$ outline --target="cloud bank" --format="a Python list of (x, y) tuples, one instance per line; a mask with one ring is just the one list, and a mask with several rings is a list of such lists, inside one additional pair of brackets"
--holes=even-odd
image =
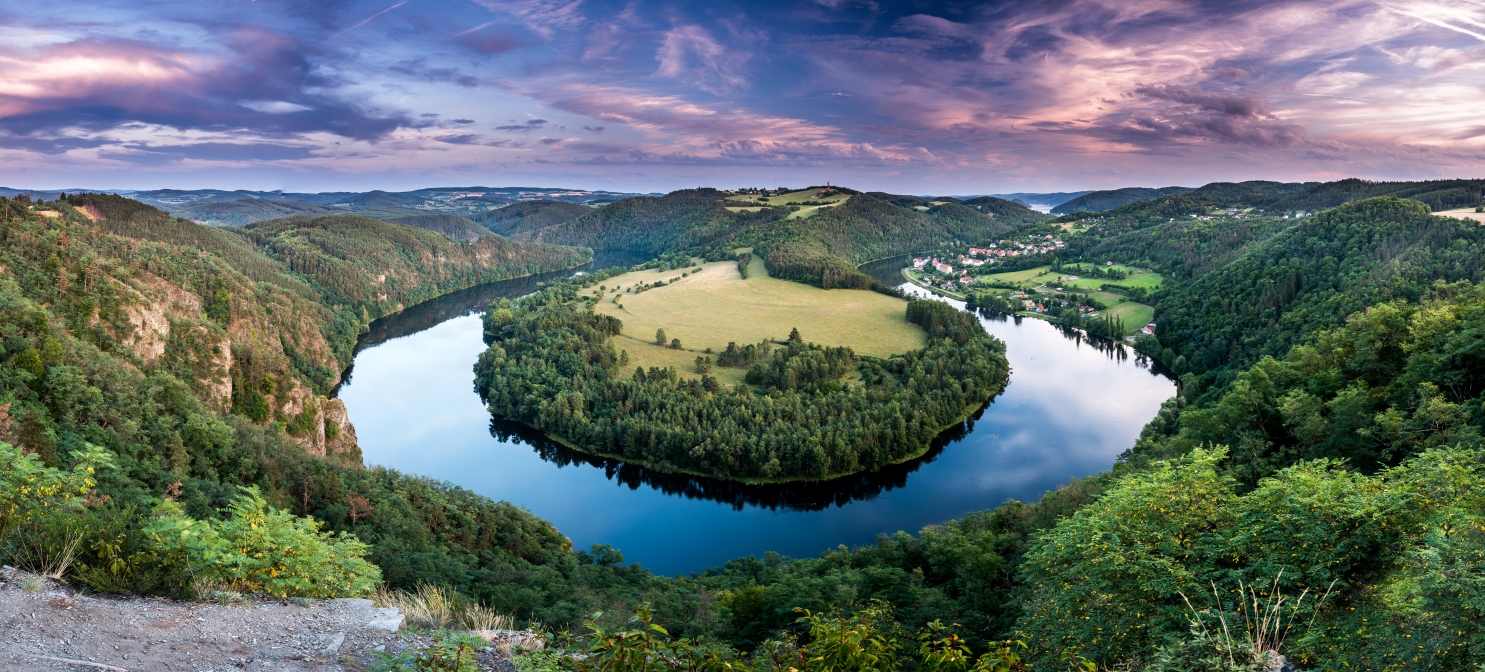
[(23, 0), (0, 11), (0, 178), (16, 185), (75, 183), (74, 175), (124, 186), (186, 186), (193, 181), (308, 187), (355, 183), (392, 188), (445, 181), (543, 179), (557, 183), (652, 190), (699, 183), (752, 185), (824, 180), (899, 191), (964, 193), (1248, 179), (1409, 178), (1479, 174), (1485, 165), (1485, 5), (1470, 0), (1227, 2), (1188, 0), (1065, 0), (1034, 2), (731, 2), (727, 1), (481, 0), (467, 4), (345, 0), (313, 4), (278, 0), (229, 5), (161, 0), (66, 5)]

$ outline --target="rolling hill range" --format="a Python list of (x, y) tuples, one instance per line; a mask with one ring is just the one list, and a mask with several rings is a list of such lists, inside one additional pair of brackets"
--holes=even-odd
[(338, 211), (320, 205), (290, 200), (270, 200), (255, 197), (231, 201), (211, 201), (198, 203), (176, 209), (171, 213), (175, 216), (181, 217), (204, 224), (215, 226), (239, 226), (258, 221), (303, 214), (326, 214)]
[(600, 208), (575, 219), (534, 232), (532, 240), (600, 249), (627, 249), (659, 254), (684, 251), (711, 258), (725, 257), (732, 248), (752, 248), (764, 258), (772, 275), (823, 287), (868, 287), (875, 283), (854, 267), (869, 260), (933, 249), (954, 242), (981, 241), (1047, 218), (1021, 205), (988, 196), (966, 202), (876, 193), (861, 193), (842, 188), (810, 188), (817, 191), (810, 198), (831, 200), (829, 207), (810, 207), (798, 204), (771, 205), (779, 196), (745, 207), (728, 192), (711, 189), (682, 190), (659, 197), (634, 197)]
[(1084, 212), (1103, 212), (1165, 196), (1184, 195), (1211, 199), (1215, 202), (1241, 204), (1277, 210), (1301, 210), (1334, 207), (1350, 201), (1379, 196), (1393, 196), (1415, 200), (1426, 204), (1435, 211), (1471, 205), (1478, 202), (1485, 180), (1442, 180), (1385, 182), (1351, 178), (1332, 182), (1283, 183), (1270, 181), (1222, 182), (1208, 184), (1201, 187), (1129, 188), (1090, 192), (1065, 202), (1052, 209), (1052, 213), (1062, 215)]
[(1172, 194), (1179, 194), (1191, 191), (1191, 188), (1175, 186), (1159, 188), (1151, 188), (1133, 187), (1089, 192), (1060, 203), (1051, 209), (1052, 214), (1064, 214), (1083, 211), (1090, 211), (1094, 212), (1108, 210), (1126, 204)]

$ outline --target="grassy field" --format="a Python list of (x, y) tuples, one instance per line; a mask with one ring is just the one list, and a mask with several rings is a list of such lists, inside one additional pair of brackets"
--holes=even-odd
[(751, 205), (765, 203), (761, 199), (766, 198), (766, 204), (773, 206), (800, 206), (799, 210), (788, 215), (788, 219), (801, 219), (811, 217), (824, 207), (830, 207), (843, 203), (851, 197), (849, 195), (837, 192), (823, 198), (819, 196), (825, 189), (808, 189), (765, 198), (760, 195), (742, 194), (731, 196), (726, 199), (729, 203), (727, 209), (735, 211), (746, 209), (752, 210)]
[[(629, 336), (626, 323), (626, 332), (615, 339), (613, 344), (616, 349), (628, 353), (630, 360), (627, 370), (631, 372), (635, 366), (645, 368), (674, 366), (683, 377), (699, 378), (700, 374), (695, 373), (695, 357), (700, 356), (711, 357), (715, 362), (715, 355), (686, 349), (678, 350), (656, 346), (652, 338), (642, 339)], [(714, 366), (710, 374), (718, 379), (722, 384), (734, 385), (742, 383), (747, 369), (739, 368)]]
[[(906, 301), (865, 290), (825, 290), (768, 276), (761, 259), (754, 257), (747, 280), (741, 277), (734, 262), (703, 263), (701, 272), (689, 273), (689, 269), (660, 272), (649, 270), (629, 273), (604, 281), (605, 290), (589, 289), (586, 294), (602, 294), (595, 311), (620, 318), (625, 328), (615, 347), (628, 351), (632, 366), (676, 366), (682, 373), (694, 376), (694, 358), (708, 348), (720, 353), (730, 341), (743, 345), (768, 339), (785, 340), (792, 328), (798, 328), (803, 339), (824, 345), (851, 346), (858, 354), (885, 356), (925, 347), (927, 339), (921, 329), (905, 321)], [(664, 328), (668, 339), (680, 339), (685, 350), (678, 351), (654, 345), (655, 331)], [(625, 292), (635, 287), (675, 279), (675, 283), (633, 294)], [(743, 371), (717, 368), (712, 375), (735, 374), (739, 381)]]
[(1158, 273), (1123, 265), (1103, 266), (1099, 268), (1113, 268), (1133, 275), (1123, 280), (1115, 281), (1104, 279), (1081, 277), (1077, 280), (1061, 280), (1068, 275), (1080, 275), (1080, 268), (1089, 264), (1066, 265), (1061, 272), (1052, 272), (1049, 265), (1020, 271), (990, 275), (990, 279), (1014, 283), (1025, 289), (1043, 286), (1050, 288), (1060, 287), (1084, 293), (1109, 307), (1100, 312), (1100, 316), (1110, 316), (1123, 320), (1128, 334), (1132, 334), (1153, 319), (1154, 310), (1151, 306), (1129, 300), (1127, 296), (1099, 289), (1106, 284), (1128, 287), (1142, 287), (1152, 291), (1160, 286), (1162, 278)]
[(823, 198), (818, 197), (825, 189), (809, 189), (768, 197), (745, 194), (730, 196), (726, 200), (734, 202), (756, 202), (766, 197), (768, 205), (810, 205), (833, 204), (841, 203), (849, 199), (849, 195), (837, 192)]
[(1117, 265), (1110, 267), (1133, 275), (1122, 280), (1115, 280), (1081, 277), (1077, 280), (1059, 280), (1066, 275), (1080, 275), (1080, 267), (1089, 265), (1067, 265), (1061, 272), (1052, 272), (1050, 266), (1043, 266), (1025, 270), (989, 275), (989, 279), (1014, 283), (1024, 288), (1030, 288), (1043, 285), (1054, 287), (1074, 287), (1087, 290), (1098, 290), (1102, 285), (1109, 284), (1133, 288), (1140, 287), (1150, 290), (1158, 288), (1162, 281), (1162, 276), (1154, 272), (1127, 266)]
[(1473, 207), (1436, 212), (1433, 215), (1466, 219), (1471, 219), (1481, 223), (1485, 223), (1485, 213), (1479, 213), (1475, 212)]
[(1125, 301), (1116, 305), (1111, 306), (1105, 310), (1100, 312), (1100, 316), (1110, 316), (1116, 319), (1122, 319), (1126, 329), (1126, 335), (1131, 334), (1151, 321), (1154, 316), (1154, 307), (1131, 301)]

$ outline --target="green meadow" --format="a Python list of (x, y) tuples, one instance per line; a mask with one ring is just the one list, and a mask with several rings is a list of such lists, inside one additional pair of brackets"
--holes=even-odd
[[(746, 279), (742, 278), (734, 261), (700, 264), (702, 270), (636, 271), (605, 280), (604, 289), (590, 288), (583, 293), (599, 297), (595, 311), (621, 319), (624, 328), (615, 346), (626, 351), (635, 366), (675, 366), (684, 375), (693, 375), (697, 355), (714, 356), (732, 342), (742, 345), (768, 340), (784, 341), (795, 327), (806, 341), (833, 346), (849, 346), (859, 354), (884, 357), (925, 347), (925, 332), (906, 321), (906, 301), (873, 291), (841, 289), (826, 290), (769, 276), (762, 260), (754, 256)], [(744, 370), (716, 368), (712, 371), (723, 383), (740, 383)], [(664, 329), (667, 339), (680, 339), (683, 350), (654, 345), (657, 329)], [(635, 287), (652, 286), (634, 294)]]

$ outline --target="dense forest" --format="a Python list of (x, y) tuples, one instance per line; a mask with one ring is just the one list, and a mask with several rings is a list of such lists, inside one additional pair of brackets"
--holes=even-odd
[[(1485, 446), (1482, 250), (1478, 223), (1435, 217), (1427, 210), (1480, 203), (1471, 183), (1344, 183), (1294, 189), (1273, 182), (1221, 185), (1066, 218), (1076, 228), (1059, 260), (1132, 263), (1164, 273), (1171, 281), (1152, 297), (1160, 330), (1135, 345), (1181, 374), (1181, 388), (1110, 471), (1070, 483), (1032, 503), (1013, 502), (910, 533), (883, 534), (875, 544), (803, 558), (741, 558), (689, 577), (656, 577), (608, 546), (576, 551), (553, 527), (520, 509), (440, 483), (354, 464), (353, 437), (338, 435), (320, 391), (335, 379), (373, 302), (351, 303), (377, 263), (415, 264), (415, 244), (358, 242), (291, 224), (253, 235), (187, 223), (128, 200), (94, 195), (38, 204), (7, 198), (0, 207), (0, 443), (16, 445), (37, 463), (66, 470), (107, 453), (81, 515), (0, 519), (0, 555), (13, 565), (80, 537), (85, 547), (69, 577), (93, 590), (191, 596), (188, 572), (143, 529), (164, 496), (198, 519), (221, 519), (251, 503), (238, 486), (257, 486), (271, 505), (356, 535), (390, 586), (447, 585), (504, 613), (549, 626), (554, 646), (589, 652), (590, 659), (526, 659), (527, 669), (640, 669), (661, 663), (680, 669), (821, 670), (820, 660), (874, 660), (833, 669), (1061, 669), (1086, 663), (1117, 670), (1264, 670), (1273, 648), (1303, 669), (1472, 669), (1485, 661)], [(933, 394), (903, 368), (941, 363), (978, 375), (1005, 371), (949, 356), (964, 345), (1000, 354), (976, 322), (942, 304), (914, 302), (910, 318), (931, 334), (930, 348), (896, 364), (794, 341), (729, 359), (751, 369), (747, 394), (675, 378), (669, 370), (625, 371), (604, 342), (618, 327), (585, 311), (571, 286), (561, 282), (515, 304), (493, 306), (485, 320), (492, 345), (478, 364), (491, 398), (563, 434), (616, 437), (610, 453), (650, 448), (611, 431), (603, 412), (649, 413), (688, 432), (691, 411), (725, 413), (716, 398), (790, 419), (788, 400), (812, 395)], [(859, 209), (788, 221), (762, 213), (721, 218), (694, 193), (677, 217), (705, 225), (652, 223), (633, 235), (664, 250), (699, 249), (748, 234), (760, 255), (791, 242), (843, 261), (869, 258), (879, 231), (912, 234), (916, 217), (877, 218), (874, 201), (929, 219), (931, 213), (862, 194)], [(797, 449), (735, 464), (819, 474), (847, 464), (851, 447), (804, 438)], [(369, 266), (343, 285), (293, 270), (275, 243)], [(653, 456), (679, 468), (733, 464), (666, 448)], [(561, 389), (543, 406), (510, 391), (541, 383)], [(1253, 610), (1283, 615), (1273, 637), (1257, 632)], [(823, 222), (866, 228), (858, 233), (826, 231)], [(865, 463), (890, 454), (872, 449), (854, 458)]]
[(1066, 201), (1051, 209), (1053, 214), (1064, 214), (1091, 211), (1095, 212), (1109, 210), (1125, 204), (1142, 201), (1158, 197), (1189, 192), (1191, 188), (1175, 186), (1160, 188), (1147, 188), (1133, 187), (1091, 192)]
[(287, 200), (272, 200), (260, 198), (249, 198), (232, 201), (198, 203), (175, 210), (171, 215), (214, 226), (239, 226), (259, 221), (303, 214), (329, 214), (337, 211), (324, 206)]
[[(907, 319), (923, 327), (930, 337), (928, 347), (884, 360), (857, 356), (848, 348), (824, 348), (792, 338), (775, 346), (766, 358), (723, 355), (719, 363), (751, 365), (744, 385), (722, 387), (714, 378), (680, 379), (675, 369), (626, 370), (611, 340), (623, 327), (617, 318), (596, 314), (577, 298), (574, 284), (557, 284), (515, 303), (503, 299), (485, 315), (487, 349), (476, 364), (476, 387), (494, 415), (533, 426), (583, 451), (614, 456), (667, 473), (688, 473), (745, 481), (816, 479), (875, 469), (920, 455), (943, 428), (960, 421), (1003, 389), (1008, 372), (1002, 343), (985, 333), (978, 320), (936, 301), (907, 302)], [(585, 283), (598, 283), (603, 274), (585, 277)]]
[(375, 219), (388, 223), (405, 225), (439, 233), (451, 239), (461, 241), (471, 241), (483, 236), (489, 235), (489, 231), (466, 218), (455, 214), (423, 211), (397, 208), (367, 208), (344, 214)]
[(472, 220), (484, 226), (496, 234), (519, 240), (529, 240), (535, 232), (570, 221), (588, 213), (591, 209), (586, 206), (567, 202), (539, 199), (516, 203), (471, 217)]

